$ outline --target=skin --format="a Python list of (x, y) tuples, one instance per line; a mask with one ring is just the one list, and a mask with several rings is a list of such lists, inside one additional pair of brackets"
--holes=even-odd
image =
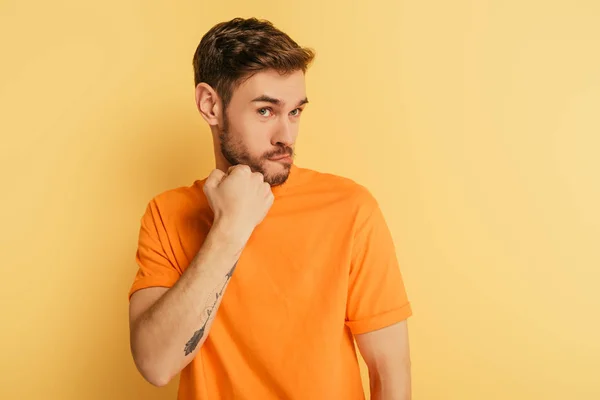
[[(216, 165), (219, 170), (226, 171), (232, 166), (240, 164), (248, 165), (252, 171), (262, 173), (266, 182), (273, 186), (280, 185), (287, 180), (294, 155), (294, 147), (298, 134), (301, 115), (308, 103), (306, 94), (304, 73), (300, 70), (283, 76), (274, 70), (267, 70), (256, 74), (241, 84), (234, 92), (225, 111), (217, 93), (207, 83), (200, 83), (196, 89), (196, 99), (198, 108), (202, 116), (210, 126), (213, 137)], [(289, 160), (273, 161), (269, 159), (284, 155), (290, 156)]]

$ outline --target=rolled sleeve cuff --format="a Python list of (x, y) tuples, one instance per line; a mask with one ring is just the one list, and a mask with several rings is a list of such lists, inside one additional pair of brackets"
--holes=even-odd
[(346, 321), (346, 324), (354, 335), (374, 331), (386, 327), (405, 320), (412, 315), (411, 303), (408, 303), (400, 308), (396, 309), (371, 317), (359, 320), (351, 321)]
[(176, 283), (180, 276), (177, 274), (171, 274), (173, 275), (146, 276), (135, 280), (128, 294), (128, 299), (131, 300), (131, 296), (137, 291), (141, 289), (152, 287), (162, 287), (171, 288)]

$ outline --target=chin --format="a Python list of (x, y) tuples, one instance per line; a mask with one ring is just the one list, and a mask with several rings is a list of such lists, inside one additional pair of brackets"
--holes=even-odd
[(266, 169), (265, 180), (267, 182), (272, 186), (282, 185), (288, 178), (290, 172), (291, 164), (281, 164), (277, 166), (270, 166)]

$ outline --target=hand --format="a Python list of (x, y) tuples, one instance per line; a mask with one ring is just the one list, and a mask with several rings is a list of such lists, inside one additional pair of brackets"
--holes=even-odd
[(227, 174), (218, 169), (213, 170), (208, 177), (203, 188), (209, 204), (215, 215), (214, 225), (226, 226), (231, 233), (241, 235), (247, 240), (256, 226), (264, 219), (273, 203), (274, 199), (270, 184), (264, 181), (264, 176), (258, 172), (252, 172), (248, 165), (237, 165), (229, 168)]

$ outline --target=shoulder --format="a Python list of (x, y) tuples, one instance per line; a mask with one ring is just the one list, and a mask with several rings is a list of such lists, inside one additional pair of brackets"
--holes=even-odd
[(152, 219), (160, 219), (163, 223), (169, 220), (178, 219), (191, 214), (199, 214), (201, 210), (208, 208), (210, 210), (202, 188), (205, 180), (198, 180), (188, 186), (184, 186), (166, 190), (157, 194), (148, 202), (144, 218), (152, 217)]
[(351, 213), (358, 217), (365, 217), (372, 213), (374, 209), (378, 207), (378, 202), (370, 190), (364, 185), (351, 178), (331, 173), (328, 173), (306, 168), (299, 168), (303, 188), (303, 192), (313, 195), (326, 197), (337, 203), (337, 205), (346, 208)]

